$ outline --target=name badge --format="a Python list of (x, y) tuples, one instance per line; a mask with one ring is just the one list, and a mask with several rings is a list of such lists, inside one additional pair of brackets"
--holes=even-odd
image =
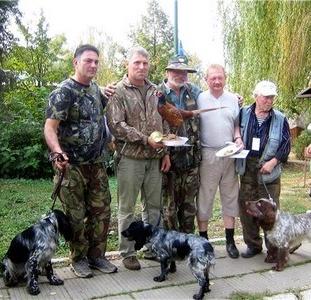
[(253, 138), (252, 141), (252, 150), (257, 151), (259, 151), (260, 147), (260, 139), (258, 138)]

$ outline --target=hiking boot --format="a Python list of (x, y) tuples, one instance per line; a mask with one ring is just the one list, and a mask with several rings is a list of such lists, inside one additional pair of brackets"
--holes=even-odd
[(89, 266), (90, 268), (99, 270), (100, 271), (103, 273), (113, 273), (117, 272), (118, 269), (117, 268), (115, 265), (108, 261), (106, 257), (99, 257), (95, 258), (88, 258)]
[(93, 277), (93, 274), (89, 266), (87, 258), (83, 258), (83, 259), (76, 261), (72, 261), (71, 265), (70, 266), (72, 270), (75, 274), (77, 277), (84, 278), (89, 278)]
[(255, 256), (256, 255), (260, 254), (262, 251), (262, 249), (258, 249), (252, 248), (247, 247), (246, 251), (241, 253), (241, 256), (244, 258), (250, 258)]
[(123, 264), (125, 267), (126, 268), (130, 270), (140, 270), (141, 268), (141, 266), (139, 262), (136, 257), (137, 256), (129, 256), (131, 257), (127, 257), (123, 259)]

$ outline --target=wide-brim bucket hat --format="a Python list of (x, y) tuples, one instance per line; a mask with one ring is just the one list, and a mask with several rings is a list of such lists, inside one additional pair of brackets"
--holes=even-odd
[(186, 71), (190, 73), (195, 73), (198, 71), (193, 68), (189, 66), (188, 65), (188, 61), (187, 57), (183, 56), (176, 56), (171, 59), (170, 60), (167, 67), (166, 66), (165, 70), (181, 70)]

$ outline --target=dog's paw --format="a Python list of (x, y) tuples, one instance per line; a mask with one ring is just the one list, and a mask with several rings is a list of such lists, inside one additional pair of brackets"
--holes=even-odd
[(64, 283), (64, 281), (58, 277), (58, 276), (54, 274), (54, 276), (53, 274), (49, 280), (49, 283), (52, 285), (63, 285)]
[(162, 282), (166, 280), (165, 276), (160, 275), (153, 278), (153, 280), (157, 282)]
[(171, 263), (169, 268), (169, 272), (171, 273), (175, 273), (177, 269), (176, 266), (176, 264), (175, 263)]
[(204, 292), (210, 292), (211, 290), (207, 285), (204, 290)]
[(265, 262), (268, 263), (276, 263), (277, 262), (277, 258), (276, 257), (271, 255), (267, 255), (265, 259)]
[(277, 264), (271, 268), (273, 269), (271, 270), (278, 271), (279, 272), (284, 270), (284, 266), (280, 266)]
[(27, 287), (27, 292), (28, 290), (29, 294), (33, 295), (37, 295), (41, 292), (40, 291), (38, 284), (33, 284)]
[(6, 270), (3, 275), (3, 279), (5, 286), (10, 287), (16, 286), (18, 283), (19, 282), (15, 279), (11, 277), (10, 273)]
[(198, 300), (202, 300), (204, 296), (203, 296), (198, 293), (199, 294), (194, 294), (193, 297), (193, 299)]

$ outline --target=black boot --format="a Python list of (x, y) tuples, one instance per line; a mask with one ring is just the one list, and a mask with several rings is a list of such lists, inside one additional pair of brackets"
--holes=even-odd
[(226, 239), (226, 249), (229, 256), (230, 257), (234, 259), (239, 257), (239, 252), (235, 244), (234, 239), (234, 228), (227, 228), (225, 229)]

